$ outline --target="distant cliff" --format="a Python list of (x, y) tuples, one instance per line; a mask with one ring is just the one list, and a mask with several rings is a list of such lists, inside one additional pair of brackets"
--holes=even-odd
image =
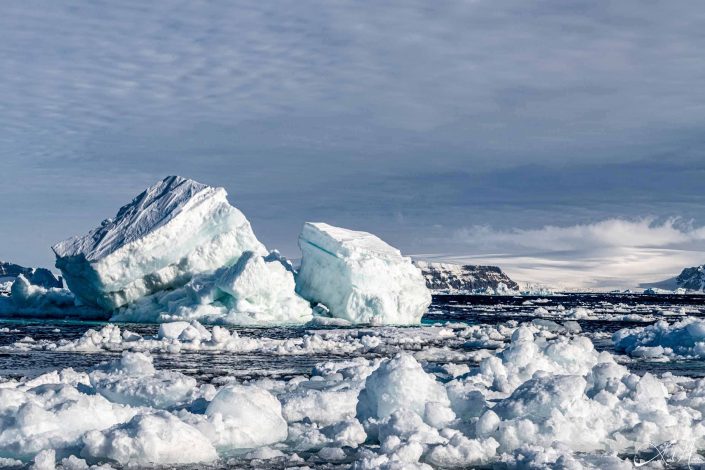
[(420, 268), (425, 278), (427, 287), (433, 291), (442, 292), (470, 292), (488, 290), (519, 290), (519, 285), (511, 279), (497, 266), (465, 265), (419, 261), (414, 261), (415, 265)]
[(685, 268), (676, 278), (676, 287), (683, 288), (689, 291), (705, 291), (705, 264), (700, 266)]
[(18, 275), (23, 274), (31, 284), (37, 285), (48, 288), (57, 287), (63, 287), (63, 283), (61, 277), (57, 277), (49, 270), (45, 268), (30, 268), (7, 262), (0, 261), (0, 293), (9, 293), (10, 286)]

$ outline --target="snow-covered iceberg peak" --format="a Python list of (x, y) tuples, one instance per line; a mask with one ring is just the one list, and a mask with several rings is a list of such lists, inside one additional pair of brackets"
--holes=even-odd
[(334, 316), (356, 323), (394, 324), (417, 324), (431, 303), (431, 296), (420, 270), (412, 264), (410, 259), (401, 255), (400, 251), (370, 233), (339, 228), (323, 223), (304, 223), (299, 240), (302, 256), (301, 268), (297, 276), (297, 292), (306, 299), (324, 304)]
[(62, 272), (68, 286), (75, 295), (86, 303), (108, 309), (118, 308), (153, 292), (182, 285), (189, 281), (194, 274), (209, 272), (236, 262), (244, 251), (251, 251), (264, 255), (267, 250), (256, 238), (248, 221), (240, 211), (228, 203), (226, 190), (212, 187), (178, 176), (170, 176), (150, 187), (120, 209), (114, 219), (108, 219), (86, 235), (71, 238), (52, 246), (57, 258), (56, 265)]

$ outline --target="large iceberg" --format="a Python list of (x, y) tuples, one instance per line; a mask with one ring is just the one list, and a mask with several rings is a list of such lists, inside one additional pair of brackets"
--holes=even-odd
[(339, 228), (323, 223), (307, 222), (304, 226), (299, 239), (302, 256), (301, 266), (296, 281), (297, 292), (306, 299), (323, 304), (329, 309), (332, 316), (342, 318), (355, 323), (393, 324), (417, 324), (430, 305), (431, 296), (421, 272), (407, 257), (403, 257), (399, 251), (370, 233)]
[(74, 237), (58, 243), (52, 247), (56, 255), (56, 267), (60, 269), (70, 290), (84, 303), (112, 310), (123, 306), (152, 293), (184, 285), (197, 274), (212, 272), (222, 267), (233, 265), (246, 250), (264, 256), (267, 250), (256, 238), (248, 221), (240, 211), (228, 203), (225, 189), (212, 187), (177, 176), (170, 176), (150, 187), (118, 211), (116, 218), (107, 220), (84, 236)]
[(211, 274), (197, 275), (185, 285), (173, 290), (159, 292), (145, 297), (115, 312), (112, 319), (118, 321), (160, 322), (178, 320), (197, 320), (207, 323), (218, 323), (247, 325), (301, 324), (312, 320), (312, 310), (308, 302), (296, 294), (294, 277), (292, 272), (288, 270), (284, 260), (275, 252), (265, 257), (248, 250), (241, 256), (237, 263), (227, 268), (222, 268)]

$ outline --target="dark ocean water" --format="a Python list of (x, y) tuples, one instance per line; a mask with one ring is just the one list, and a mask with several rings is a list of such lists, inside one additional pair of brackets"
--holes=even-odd
[[(610, 335), (619, 329), (647, 325), (658, 319), (677, 322), (685, 315), (664, 315), (684, 308), (688, 316), (705, 316), (705, 295), (570, 294), (546, 297), (454, 295), (435, 296), (429, 312), (423, 319), (424, 325), (454, 323), (498, 325), (509, 321), (527, 322), (537, 319), (536, 309), (542, 307), (549, 312), (540, 314), (541, 318), (561, 322), (567, 319), (559, 314), (552, 314), (558, 306), (568, 310), (579, 307), (590, 309), (598, 319), (577, 320), (585, 334), (591, 337), (599, 350), (612, 350)], [(303, 355), (283, 355), (193, 352), (183, 352), (179, 354), (164, 354), (154, 353), (155, 367), (176, 370), (195, 377), (201, 382), (217, 382), (219, 377), (232, 376), (244, 379), (267, 377), (282, 379), (309, 374), (314, 365), (321, 362), (350, 359), (350, 354), (334, 353)], [(7, 378), (19, 378), (68, 367), (84, 370), (117, 356), (117, 352), (93, 352), (89, 353), (42, 351), (0, 351), (0, 376)], [(0, 333), (0, 346), (10, 345), (28, 336), (36, 340), (78, 339), (88, 328), (98, 329), (106, 323), (70, 320), (14, 319), (0, 319), (0, 328), (10, 328), (10, 332)], [(669, 371), (682, 375), (705, 377), (705, 362), (699, 360), (662, 362), (636, 361), (630, 359), (628, 366), (635, 372), (653, 371), (659, 373)], [(231, 328), (244, 337), (297, 338), (311, 332), (312, 327), (286, 328)], [(156, 334), (159, 325), (147, 324), (119, 324), (124, 328), (146, 336)], [(368, 357), (385, 355), (379, 352), (366, 352), (359, 354)], [(315, 330), (326, 329), (316, 325)]]

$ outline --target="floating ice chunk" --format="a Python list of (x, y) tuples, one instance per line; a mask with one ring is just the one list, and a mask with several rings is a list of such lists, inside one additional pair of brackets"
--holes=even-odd
[(438, 445), (432, 448), (426, 457), (426, 461), (436, 466), (443, 468), (468, 467), (486, 463), (495, 456), (499, 444), (492, 438), (484, 440), (469, 439), (461, 433), (456, 431), (449, 440), (447, 444)]
[(589, 319), (595, 314), (592, 310), (582, 307), (576, 307), (570, 309), (566, 314), (567, 317), (573, 319)]
[(219, 289), (229, 295), (224, 301), (231, 311), (231, 323), (246, 324), (250, 323), (258, 324), (304, 323), (312, 319), (312, 310), (308, 302), (296, 294), (294, 276), (280, 260), (275, 258), (269, 261), (254, 252), (245, 252), (237, 263), (224, 272), (218, 279), (216, 284)]
[(197, 384), (196, 380), (175, 371), (163, 370), (156, 371), (152, 363), (152, 358), (142, 353), (124, 352), (120, 360), (108, 365), (104, 370), (99, 369), (89, 373), (92, 386), (96, 391), (113, 402), (136, 406), (150, 406), (156, 408), (169, 408), (186, 401), (193, 395)]
[(178, 339), (184, 330), (185, 330), (191, 326), (190, 322), (182, 321), (175, 321), (173, 322), (162, 323), (159, 328), (157, 336), (160, 339)]
[(52, 246), (57, 258), (56, 263), (72, 292), (85, 303), (111, 310), (132, 302), (151, 293), (185, 284), (196, 274), (213, 271), (236, 262), (244, 251), (253, 251), (261, 255), (267, 254), (265, 248), (256, 238), (245, 216), (227, 202), (225, 189), (211, 187), (182, 177), (170, 176), (150, 187), (118, 211), (114, 219), (108, 220), (84, 236), (71, 238)]
[(296, 281), (297, 292), (305, 298), (315, 303), (323, 303), (330, 311), (331, 315), (356, 323), (399, 324), (417, 324), (430, 305), (431, 296), (420, 270), (412, 264), (409, 258), (402, 257), (400, 252), (372, 234), (334, 227), (324, 223), (309, 223), (305, 223), (299, 239), (299, 245), (302, 251), (302, 262)]
[(288, 422), (293, 422), (307, 420), (323, 425), (329, 425), (344, 419), (355, 417), (357, 398), (359, 391), (355, 388), (349, 388), (341, 390), (318, 390), (302, 387), (291, 393), (282, 397), (283, 405), (283, 415)]
[(672, 324), (662, 320), (648, 326), (628, 329), (622, 329), (614, 333), (612, 339), (616, 350), (625, 352), (633, 356), (653, 358), (662, 357), (690, 357), (705, 358), (705, 320), (691, 317)]
[(220, 389), (208, 406), (206, 410), (207, 421), (202, 421), (197, 425), (214, 443), (217, 448), (226, 449), (243, 449), (254, 448), (281, 442), (287, 438), (287, 424), (282, 415), (280, 402), (268, 391), (255, 386), (229, 385)]
[(18, 468), (23, 466), (23, 462), (19, 460), (10, 458), (0, 457), (0, 468), (13, 468), (17, 467)]
[[(432, 375), (427, 374), (413, 357), (407, 353), (402, 353), (392, 359), (384, 361), (366, 380), (364, 389), (360, 392), (357, 408), (357, 415), (360, 420), (371, 418), (380, 419), (390, 415), (396, 411), (405, 409), (414, 412), (428, 422), (431, 417), (426, 415), (428, 403), (435, 402), (442, 407), (449, 407), (450, 403), (446, 390)], [(431, 410), (436, 417), (440, 411), (436, 406)], [(436, 421), (433, 417), (430, 421)]]
[(82, 456), (96, 459), (108, 459), (124, 465), (167, 465), (211, 462), (217, 458), (216, 451), (207, 438), (196, 429), (167, 412), (157, 412), (152, 414), (144, 414), (136, 416), (130, 421), (104, 431), (93, 431), (86, 434), (83, 439), (84, 446), (82, 452)]
[(511, 419), (528, 416), (533, 419), (540, 418), (546, 418), (556, 410), (566, 411), (585, 395), (586, 382), (581, 376), (560, 375), (549, 377), (544, 377), (528, 380), (515, 390), (511, 396), (496, 405), (493, 410), (501, 419)]

